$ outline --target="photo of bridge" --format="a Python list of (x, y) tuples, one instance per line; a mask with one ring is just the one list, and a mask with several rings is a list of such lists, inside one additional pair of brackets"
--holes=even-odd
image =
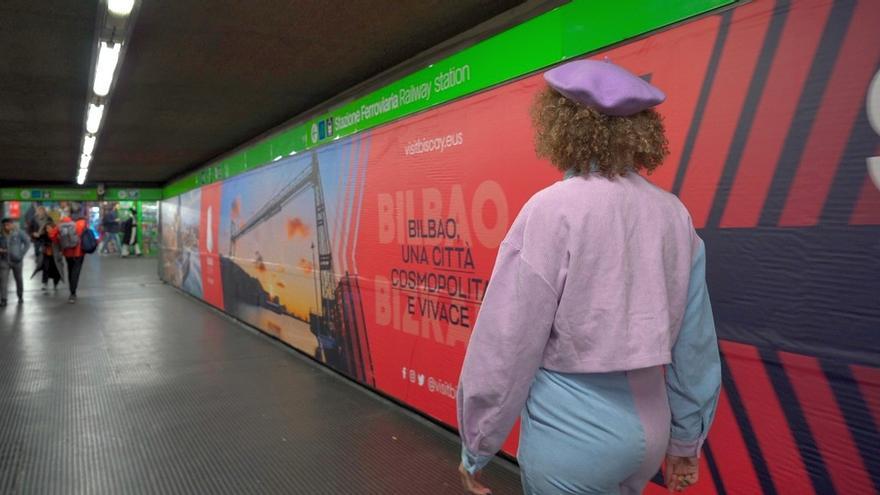
[(160, 268), (166, 280), (197, 297), (201, 297), (203, 292), (201, 271), (199, 238), (200, 190), (196, 189), (171, 200), (163, 201), (161, 205), (161, 225), (160, 229), (163, 245)]
[[(334, 262), (330, 216), (336, 214), (335, 203), (326, 200), (318, 152), (278, 163), (277, 181), (261, 185), (234, 183), (224, 189), (220, 225), (220, 261), (226, 310), (249, 323), (361, 382), (373, 385), (374, 381), (357, 275), (341, 270)], [(271, 243), (263, 242), (273, 233), (280, 231), (288, 235), (275, 236)], [(263, 193), (269, 186), (275, 189), (271, 195)]]

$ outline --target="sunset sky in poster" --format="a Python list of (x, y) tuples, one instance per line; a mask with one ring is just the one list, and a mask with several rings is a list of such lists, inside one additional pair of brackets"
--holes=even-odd
[[(308, 188), (286, 204), (280, 211), (236, 242), (235, 262), (251, 276), (257, 278), (268, 293), (300, 318), (307, 319), (309, 312), (316, 310), (316, 277), (317, 245), (314, 189)], [(245, 223), (271, 198), (311, 166), (311, 154), (304, 153), (283, 160), (261, 170), (259, 174), (247, 174), (228, 181), (223, 185), (218, 243), (221, 255), (229, 257), (231, 222)], [(320, 150), (318, 154), (324, 198), (327, 207), (328, 227), (334, 252), (340, 239), (333, 238), (338, 223), (344, 221), (340, 212), (350, 167), (358, 152), (350, 139)]]

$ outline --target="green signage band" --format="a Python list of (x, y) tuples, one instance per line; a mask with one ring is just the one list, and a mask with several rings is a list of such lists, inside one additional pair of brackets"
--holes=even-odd
[(396, 82), (311, 120), (293, 126), (167, 185), (163, 190), (163, 197), (172, 197), (206, 184), (227, 178), (336, 139), (357, 133), (489, 88), (555, 64), (673, 24), (735, 2), (735, 0), (686, 0), (675, 2), (660, 0), (620, 0), (613, 2), (574, 0), (406, 76)]
[(109, 201), (157, 201), (162, 199), (162, 189), (154, 188), (107, 188), (103, 199)]
[(0, 193), (0, 200), (9, 201), (96, 201), (100, 200), (111, 201), (158, 201), (162, 199), (162, 189), (156, 188), (108, 188), (102, 198), (99, 195), (96, 188), (1, 188)]
[(0, 200), (9, 201), (98, 201), (98, 196), (97, 191), (92, 188), (5, 188), (0, 190)]

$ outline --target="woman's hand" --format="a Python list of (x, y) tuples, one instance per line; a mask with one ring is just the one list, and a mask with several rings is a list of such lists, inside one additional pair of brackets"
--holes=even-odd
[(680, 457), (671, 455), (667, 455), (666, 460), (666, 466), (665, 479), (667, 487), (671, 492), (680, 492), (693, 485), (698, 481), (698, 459), (695, 457)]
[(470, 474), (465, 468), (463, 464), (460, 464), (459, 471), (463, 487), (466, 494), (485, 495), (491, 495), (491, 490), (487, 487), (479, 482), (476, 474)]

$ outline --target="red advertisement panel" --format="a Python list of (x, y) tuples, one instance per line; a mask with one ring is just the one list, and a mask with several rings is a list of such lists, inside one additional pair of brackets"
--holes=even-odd
[(218, 227), (220, 214), (221, 196), (221, 183), (204, 186), (201, 190), (200, 230), (199, 228), (201, 252), (200, 258), (201, 266), (203, 299), (218, 308), (224, 308), (223, 299), (222, 277), (220, 271)]
[[(858, 46), (880, 46), (880, 30), (869, 28), (873, 2), (756, 0), (592, 56), (606, 57), (660, 86), (669, 98), (657, 109), (664, 117), (672, 155), (649, 180), (683, 197), (706, 244), (709, 285), (724, 364), (724, 386), (715, 424), (701, 458), (701, 481), (689, 493), (822, 493), (880, 490), (877, 364), (880, 355), (877, 240), (880, 236), (880, 160), (880, 78), (878, 52)], [(544, 83), (538, 74), (357, 136), (278, 160), (275, 164), (162, 202), (164, 278), (352, 378), (450, 426), (456, 426), (455, 397), (459, 372), (499, 245), (524, 203), (536, 192), (560, 179), (560, 173), (535, 155), (529, 109)], [(503, 450), (516, 452), (515, 430)]]
[(455, 424), (455, 390), (464, 353), (499, 246), (516, 214), (534, 191), (559, 179), (559, 173), (534, 156), (528, 108), (543, 79), (534, 77), (493, 92), (387, 128), (373, 134), (364, 190), (356, 257), (359, 273), (365, 282), (364, 306), (378, 388), (448, 424)]

